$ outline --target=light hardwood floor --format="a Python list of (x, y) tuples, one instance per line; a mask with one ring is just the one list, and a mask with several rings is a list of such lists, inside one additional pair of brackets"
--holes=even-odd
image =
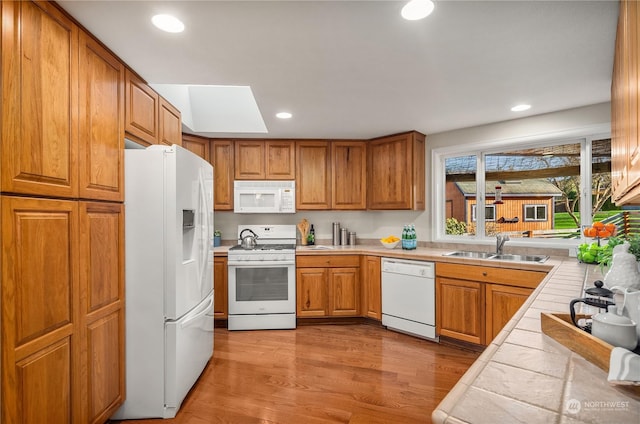
[(349, 423), (354, 424), (429, 423), (432, 411), (477, 357), (478, 353), (441, 345), (371, 325), (301, 325), (295, 330), (279, 330), (230, 332), (225, 329), (215, 329), (214, 357), (184, 402), (176, 418), (171, 420), (139, 420), (121, 422), (134, 424), (277, 423)]

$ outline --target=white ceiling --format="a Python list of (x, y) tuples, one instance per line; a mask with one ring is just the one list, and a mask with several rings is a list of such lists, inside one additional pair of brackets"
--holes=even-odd
[[(618, 1), (437, 1), (434, 13), (422, 21), (404, 21), (399, 14), (403, 1), (59, 1), (57, 2), (151, 84), (181, 84), (250, 86), (271, 138), (369, 138), (413, 129), (428, 134), (609, 101)], [(187, 30), (180, 34), (162, 33), (149, 20), (156, 13), (172, 13), (184, 22)], [(214, 137), (265, 137), (254, 133), (202, 133)], [(527, 112), (513, 113), (510, 108), (517, 103), (529, 103), (533, 107)], [(282, 109), (293, 113), (293, 119), (281, 121), (273, 116)]]

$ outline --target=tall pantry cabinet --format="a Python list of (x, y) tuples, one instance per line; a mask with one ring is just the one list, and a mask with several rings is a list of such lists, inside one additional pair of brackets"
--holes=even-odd
[(2, 260), (0, 304), (1, 386), (0, 421), (10, 423), (104, 423), (124, 399), (124, 222), (123, 200), (124, 67), (118, 60), (50, 2), (1, 1), (1, 93), (0, 197)]

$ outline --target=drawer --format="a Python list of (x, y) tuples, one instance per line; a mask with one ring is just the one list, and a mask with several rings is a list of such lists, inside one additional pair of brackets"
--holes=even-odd
[(313, 256), (309, 255), (307, 256), (298, 256), (296, 259), (296, 266), (300, 268), (306, 268), (319, 267), (323, 268), (332, 267), (359, 267), (360, 264), (359, 255), (338, 255), (334, 256), (328, 255), (321, 255)]
[(497, 283), (511, 286), (536, 288), (545, 277), (547, 273), (536, 271), (511, 269), (507, 268), (498, 268), (483, 266), (455, 264), (451, 263), (436, 263), (436, 276), (490, 283)]

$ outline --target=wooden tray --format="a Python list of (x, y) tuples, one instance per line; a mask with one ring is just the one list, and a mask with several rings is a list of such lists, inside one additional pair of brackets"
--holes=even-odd
[[(611, 353), (613, 346), (594, 336), (576, 327), (571, 320), (570, 314), (558, 313), (541, 313), (541, 328), (543, 333), (549, 336), (608, 373)], [(616, 385), (616, 387), (635, 394), (640, 396), (640, 386), (626, 385)], [(590, 318), (590, 316), (577, 314), (575, 319)], [(639, 349), (637, 347), (634, 353), (638, 353)]]

